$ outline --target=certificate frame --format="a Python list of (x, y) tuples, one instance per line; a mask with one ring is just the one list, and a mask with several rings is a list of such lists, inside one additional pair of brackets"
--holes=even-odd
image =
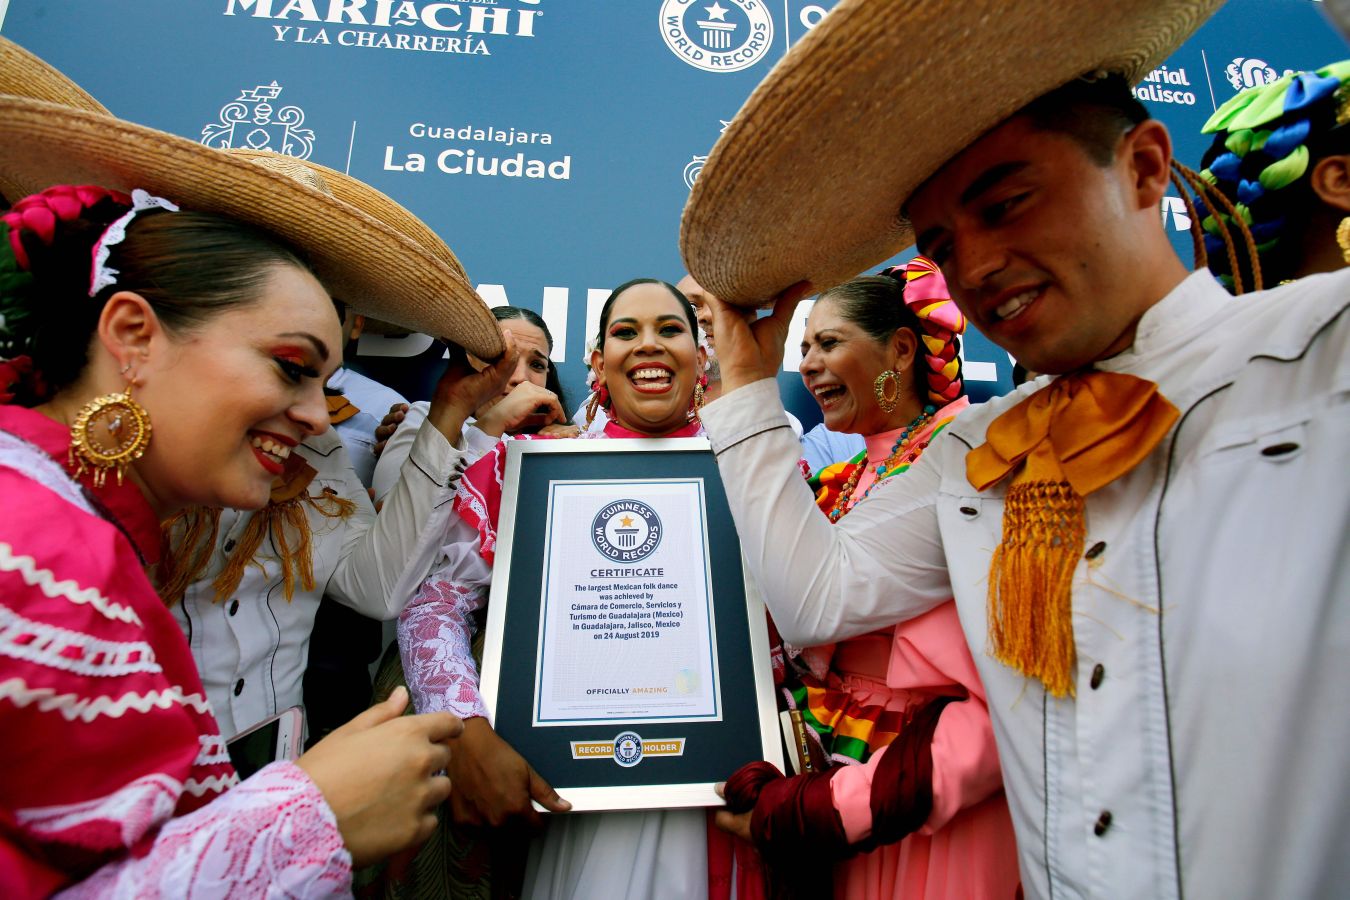
[[(713, 787), (745, 763), (763, 759), (783, 767), (778, 715), (772, 681), (765, 608), (741, 556), (739, 542), (709, 442), (701, 438), (518, 441), (508, 443), (479, 689), (494, 727), (578, 812), (721, 806)], [(699, 482), (708, 597), (717, 715), (678, 719), (665, 716), (606, 719), (603, 724), (540, 723), (538, 713), (542, 619), (549, 564), (546, 544), (554, 485), (612, 484), (619, 495), (624, 484)]]

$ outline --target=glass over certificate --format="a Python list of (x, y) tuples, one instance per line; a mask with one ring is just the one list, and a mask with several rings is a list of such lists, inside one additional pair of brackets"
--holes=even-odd
[(540, 619), (534, 722), (538, 726), (667, 721), (718, 721), (721, 717), (714, 611), (712, 605), (703, 479), (551, 481), (546, 518), (544, 591)]
[(746, 576), (733, 521), (714, 458), (706, 439), (517, 440), (508, 443), (480, 685), (494, 730), (578, 811), (721, 806), (714, 787), (748, 762), (763, 759), (782, 767), (781, 741), (772, 684), (766, 614), (753, 583)]

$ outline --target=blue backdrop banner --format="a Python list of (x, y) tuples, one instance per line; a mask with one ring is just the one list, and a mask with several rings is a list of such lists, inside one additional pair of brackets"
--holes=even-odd
[[(677, 247), (680, 211), (711, 147), (752, 89), (786, 50), (830, 12), (831, 0), (214, 0), (0, 0), (0, 31), (70, 75), (118, 115), (216, 146), (266, 148), (313, 160), (363, 179), (405, 204), (449, 242), (487, 302), (529, 307), (543, 315), (555, 337), (554, 355), (573, 407), (585, 397), (585, 346), (609, 288), (638, 275), (677, 280), (684, 274)], [(1239, 89), (1270, 81), (1289, 68), (1312, 68), (1347, 55), (1346, 45), (1322, 18), (1318, 0), (1233, 0), (1139, 86), (1136, 96), (1172, 130), (1178, 158), (1194, 165), (1207, 145), (1198, 130), (1214, 109)], [(385, 338), (363, 337), (357, 365), (413, 397), (427, 397), (441, 353), (427, 336)], [(1011, 366), (1007, 355), (974, 333), (965, 344), (968, 382), (976, 401), (1007, 389)], [(809, 425), (820, 419), (796, 372), (799, 332), (791, 336), (781, 383), (790, 408)], [(1191, 259), (1187, 217), (1180, 197), (1167, 197), (1159, 211), (1184, 259)], [(916, 36), (915, 51), (941, 53)]]

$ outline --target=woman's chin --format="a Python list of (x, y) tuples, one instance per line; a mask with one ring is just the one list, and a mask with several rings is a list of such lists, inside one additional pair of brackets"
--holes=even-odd
[(836, 433), (856, 433), (852, 416), (843, 414), (837, 410), (832, 410), (823, 414), (822, 421), (827, 430)]

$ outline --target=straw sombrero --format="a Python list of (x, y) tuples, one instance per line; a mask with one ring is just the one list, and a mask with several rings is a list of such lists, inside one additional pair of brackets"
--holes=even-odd
[(496, 359), (503, 350), (500, 330), (449, 247), (417, 217), (381, 192), (352, 177), (320, 165), (264, 151), (212, 149), (179, 137), (116, 119), (90, 95), (53, 67), (7, 39), (0, 38), (0, 95), (0, 130), (0, 188), (10, 200), (57, 183), (94, 183), (127, 191), (137, 186), (193, 210), (223, 214), (278, 234), (303, 252), (329, 291), (357, 310), (379, 320), (453, 341), (483, 359)]
[(327, 289), (363, 313), (458, 343), (480, 358), (495, 359), (504, 351), (500, 331), (487, 307), (461, 275), (433, 252), (373, 216), (317, 188), (250, 159), (102, 114), (20, 97), (0, 96), (0, 173), (27, 194), (54, 184), (95, 184), (128, 192), (138, 187), (192, 210), (221, 214), (276, 234), (302, 251)]
[(38, 57), (4, 37), (0, 36), (0, 93), (39, 99), (72, 107), (112, 115), (107, 109), (77, 84), (62, 73)]
[(1087, 72), (1119, 72), (1134, 83), (1155, 67), (1220, 6), (1223, 0), (964, 0), (958, 4), (924, 0), (844, 0), (796, 44), (760, 84), (719, 139), (702, 170), (683, 213), (680, 247), (689, 272), (715, 296), (743, 305), (760, 305), (794, 282), (809, 280), (818, 290), (833, 286), (899, 253), (913, 242), (912, 231), (898, 210), (911, 193), (957, 153), (1033, 99)]
[(308, 160), (302, 160), (270, 151), (245, 148), (232, 148), (225, 152), (256, 161), (260, 161), (288, 174), (287, 170), (292, 167), (302, 167), (315, 174), (334, 197), (371, 215), (420, 244), (453, 270), (467, 283), (468, 275), (447, 244), (419, 218), (396, 201), (362, 181), (339, 171)]

